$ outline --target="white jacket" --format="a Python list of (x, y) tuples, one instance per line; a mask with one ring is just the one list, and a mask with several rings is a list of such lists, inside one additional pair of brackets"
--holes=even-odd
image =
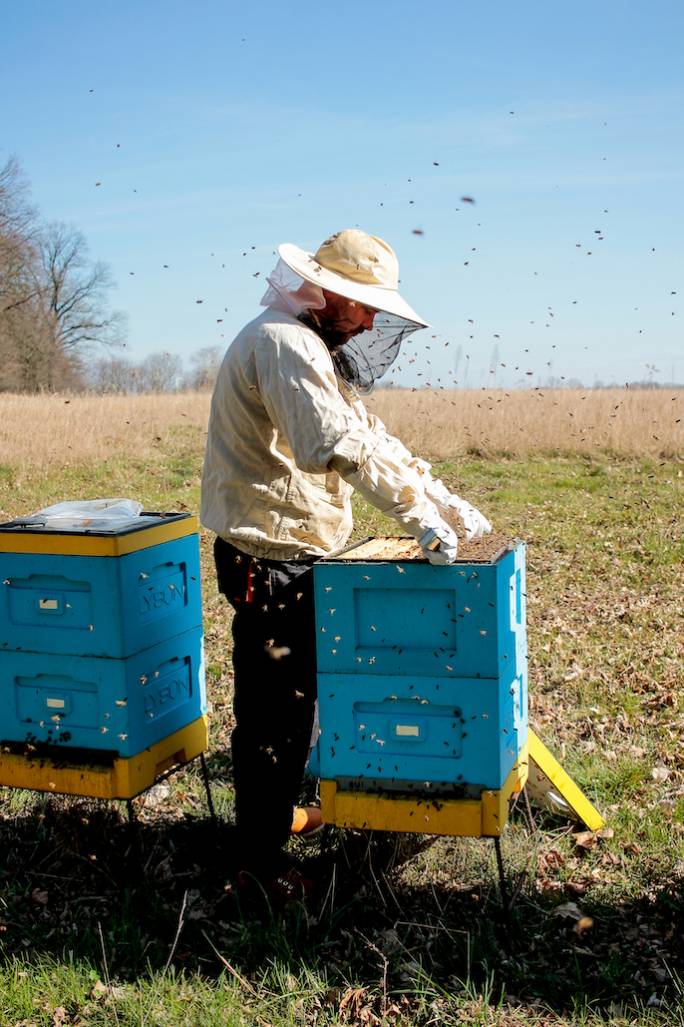
[(440, 522), (440, 515), (425, 491), (425, 464), (415, 459), (375, 415), (369, 414), (358, 396), (337, 378), (329, 351), (318, 335), (288, 314), (268, 308), (239, 333), (224, 356), (212, 398), (202, 484), (201, 523), (247, 554), (267, 559), (287, 560), (326, 555), (345, 546), (353, 527), (350, 498), (353, 486), (381, 511), (395, 518), (408, 533), (420, 538), (428, 524)]

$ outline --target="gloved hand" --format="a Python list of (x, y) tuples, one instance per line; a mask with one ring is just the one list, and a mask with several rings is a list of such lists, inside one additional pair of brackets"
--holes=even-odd
[(413, 464), (425, 482), (425, 490), (427, 495), (437, 507), (441, 516), (454, 531), (462, 526), (456, 522), (456, 517), (462, 522), (467, 542), (474, 538), (479, 538), (492, 531), (492, 524), (475, 507), (455, 494), (450, 493), (440, 478), (432, 478), (430, 474), (431, 466), (423, 460), (414, 457)]
[(458, 544), (458, 537), (444, 521), (428, 528), (418, 540), (421, 547), (431, 564), (436, 565), (444, 565), (453, 564), (456, 560)]
[(449, 512), (454, 511), (463, 523), (466, 538), (469, 542), (472, 538), (479, 538), (492, 532), (492, 525), (484, 515), (469, 503), (454, 494), (450, 494), (445, 503), (437, 503), (438, 507), (444, 507), (441, 511), (449, 523), (453, 525)]

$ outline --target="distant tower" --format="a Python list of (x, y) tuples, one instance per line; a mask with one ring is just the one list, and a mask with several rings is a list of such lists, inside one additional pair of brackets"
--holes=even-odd
[(489, 372), (489, 383), (492, 387), (496, 387), (496, 379), (499, 361), (499, 346), (497, 342), (493, 347), (490, 359)]
[(454, 378), (456, 385), (458, 382), (458, 378), (460, 365), (462, 360), (463, 352), (463, 348), (462, 344), (459, 344), (456, 349), (455, 353), (454, 364)]

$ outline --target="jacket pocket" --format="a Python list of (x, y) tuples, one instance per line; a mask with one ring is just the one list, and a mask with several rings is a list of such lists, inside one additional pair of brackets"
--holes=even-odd
[(349, 487), (347, 484), (336, 471), (328, 471), (325, 477), (325, 489), (328, 499), (332, 505), (343, 508), (349, 495)]

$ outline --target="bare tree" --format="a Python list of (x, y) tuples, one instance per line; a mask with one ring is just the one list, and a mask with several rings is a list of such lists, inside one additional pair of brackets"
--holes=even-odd
[(183, 377), (182, 359), (178, 356), (167, 352), (152, 353), (139, 364), (140, 372), (140, 379), (139, 392), (171, 392), (178, 391), (182, 383)]
[(51, 343), (40, 298), (40, 287), (36, 272), (38, 251), (36, 240), (36, 223), (35, 214), (28, 201), (28, 184), (16, 158), (10, 158), (0, 169), (0, 389), (32, 389), (40, 387), (41, 374), (47, 351)]
[(201, 390), (207, 390), (213, 388), (223, 356), (223, 349), (218, 346), (209, 346), (198, 350), (190, 356), (191, 369), (187, 376), (187, 386), (192, 389)]
[(141, 391), (141, 374), (139, 366), (128, 358), (117, 356), (108, 356), (89, 363), (85, 374), (87, 384), (94, 392), (112, 394), (127, 394)]
[(126, 358), (113, 355), (90, 362), (86, 370), (86, 381), (89, 388), (98, 393), (138, 394), (143, 393), (167, 393), (176, 392), (186, 386), (186, 379), (183, 373), (182, 359), (177, 355), (166, 352), (157, 352), (149, 355), (138, 363)]
[(28, 183), (16, 158), (10, 158), (0, 169), (0, 389), (36, 390), (75, 387), (82, 372), (82, 355), (90, 343), (114, 344), (120, 340), (123, 333), (123, 315), (108, 310), (107, 293), (113, 282), (105, 265), (90, 262), (84, 237), (80, 232), (60, 224), (42, 227), (29, 201)]
[(116, 344), (122, 341), (124, 325), (121, 313), (107, 311), (106, 294), (114, 284), (108, 267), (99, 261), (91, 265), (88, 259), (88, 246), (82, 233), (76, 229), (57, 222), (46, 227), (41, 239), (42, 290), (46, 309), (54, 321), (56, 338), (62, 349), (66, 351), (91, 343)]
[(28, 200), (28, 183), (16, 158), (10, 157), (0, 170), (0, 314), (16, 309), (37, 295), (38, 290), (34, 272), (37, 249), (35, 242), (35, 213)]

